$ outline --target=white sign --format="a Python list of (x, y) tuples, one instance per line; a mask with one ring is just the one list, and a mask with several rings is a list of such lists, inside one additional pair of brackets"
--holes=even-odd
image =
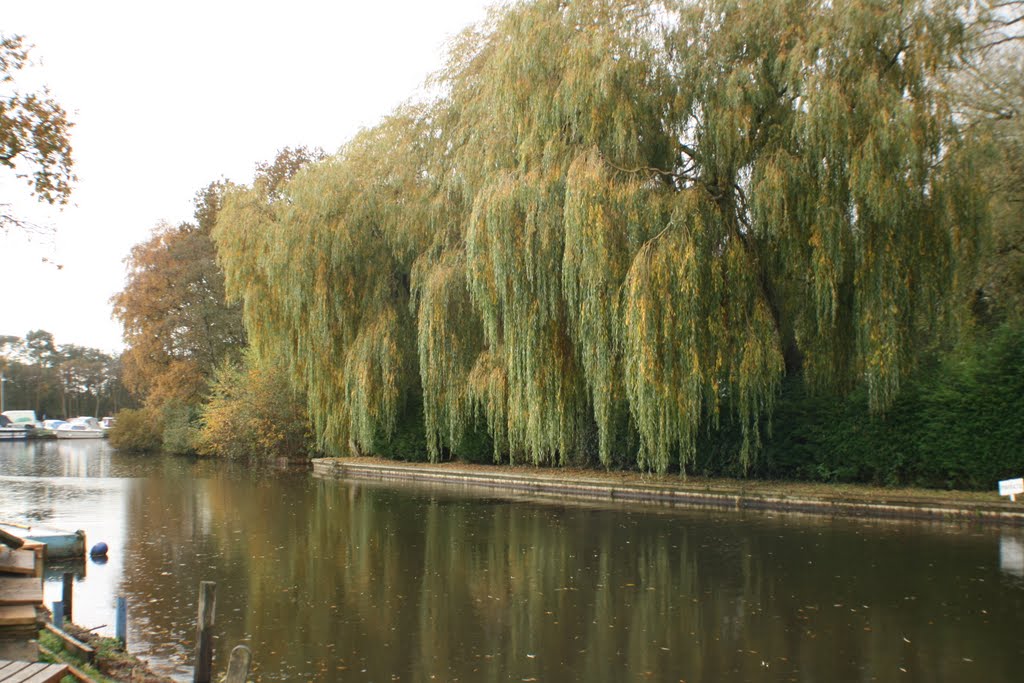
[(1015, 496), (1019, 494), (1024, 494), (1024, 478), (1019, 478), (1015, 479), (998, 481), (999, 491), (1000, 496), (1009, 496), (1011, 501), (1015, 502)]

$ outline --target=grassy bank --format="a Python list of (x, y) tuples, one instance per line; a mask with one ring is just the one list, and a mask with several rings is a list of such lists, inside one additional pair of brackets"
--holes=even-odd
[(94, 660), (90, 663), (77, 654), (65, 648), (62, 640), (49, 631), (41, 631), (39, 639), (40, 647), (46, 661), (69, 664), (96, 683), (174, 683), (173, 679), (154, 674), (149, 668), (146, 662), (125, 651), (120, 642), (113, 638), (99, 636), (67, 622), (64, 626), (64, 632), (95, 650)]

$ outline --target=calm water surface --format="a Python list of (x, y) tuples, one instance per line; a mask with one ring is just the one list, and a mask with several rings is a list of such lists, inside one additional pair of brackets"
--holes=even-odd
[[(129, 599), (129, 648), (175, 679), (190, 680), (198, 583), (206, 579), (218, 582), (216, 671), (223, 672), (230, 647), (244, 642), (253, 649), (256, 681), (409, 681), (1020, 681), (1024, 654), (1024, 530), (841, 520), (796, 516), (554, 504), (537, 500), (496, 498), (437, 488), (350, 483), (177, 458), (120, 456), (103, 442), (0, 443), (0, 519), (85, 529), (90, 544), (103, 540), (112, 547), (108, 563), (76, 565), (75, 622), (112, 635), (116, 595)], [(59, 600), (62, 568), (46, 582), (46, 601)]]

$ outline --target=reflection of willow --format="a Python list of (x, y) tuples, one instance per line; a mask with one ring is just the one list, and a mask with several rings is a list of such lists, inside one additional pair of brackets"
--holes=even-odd
[(624, 680), (627, 674), (649, 672), (655, 680), (765, 679), (766, 674), (810, 680), (884, 678), (904, 665), (937, 680), (955, 678), (963, 656), (1000, 663), (1020, 646), (1011, 605), (974, 630), (961, 623), (977, 612), (978, 590), (990, 590), (990, 604), (999, 605), (996, 582), (965, 585), (992, 539), (879, 525), (875, 528), (825, 521), (795, 525), (762, 519), (757, 523), (696, 514), (650, 514), (517, 502), (462, 499), (448, 493), (293, 478), (246, 482), (222, 475), (203, 481), (143, 482), (127, 509), (134, 519), (126, 583), (152, 633), (181, 650), (193, 638), (195, 588), (200, 579), (218, 580), (220, 643), (250, 642), (262, 680), (305, 674), (330, 681), (340, 668), (364, 669), (376, 678), (396, 674), (407, 680), (502, 680), (536, 677), (549, 680)]
[[(692, 647), (700, 634), (733, 617), (736, 567), (722, 567), (717, 579), (725, 588), (720, 593), (700, 594), (701, 549), (684, 526), (669, 540), (631, 524), (618, 523), (622, 518), (610, 513), (508, 504), (487, 506), (434, 502), (425, 517), (427, 557), (420, 610), (420, 661), (426, 669), (421, 677), (456, 673), (500, 681), (511, 672), (541, 672), (560, 679), (608, 680), (616, 670), (667, 674), (666, 663), (679, 661), (683, 649), (689, 673), (700, 672), (703, 648)], [(452, 642), (452, 633), (461, 634), (464, 640)], [(443, 589), (432, 588), (441, 576)]]
[(131, 623), (152, 646), (152, 654), (173, 659), (181, 664), (191, 664), (199, 581), (217, 581), (217, 633), (223, 635), (223, 642), (238, 642), (254, 631), (244, 618), (254, 615), (273, 617), (289, 607), (286, 601), (265, 600), (280, 593), (282, 586), (304, 581), (302, 571), (307, 562), (291, 549), (292, 539), (300, 536), (302, 515), (283, 514), (282, 495), (289, 497), (284, 481), (243, 482), (223, 472), (208, 479), (194, 479), (178, 465), (164, 469), (164, 478), (140, 479), (126, 502), (125, 514), (130, 518), (124, 551), (125, 570), (121, 593), (128, 598)]
[[(952, 583), (971, 569), (957, 545), (971, 540), (932, 537), (915, 532), (860, 536), (856, 527), (821, 522), (791, 530), (782, 525), (752, 528), (734, 522), (719, 526), (700, 516), (696, 521), (541, 505), (466, 501), (441, 495), (412, 500), (391, 490), (369, 486), (350, 494), (347, 507), (332, 510), (352, 562), (338, 576), (343, 611), (359, 620), (364, 648), (376, 638), (407, 650), (413, 661), (398, 661), (399, 653), (376, 662), (372, 671), (410, 671), (416, 679), (463, 677), (474, 680), (497, 680), (534, 673), (560, 679), (607, 680), (625, 672), (650, 672), (661, 677), (684, 671), (688, 680), (715, 680), (727, 671), (743, 679), (787, 671), (819, 679), (858, 676), (866, 670), (880, 675), (906, 665), (943, 679), (959, 661), (956, 651), (990, 652), (997, 661), (999, 648), (1013, 648), (1013, 636), (1002, 635), (995, 644), (980, 634), (967, 634), (951, 620), (929, 619), (917, 605), (951, 605)], [(912, 653), (906, 651), (903, 636), (931, 621)], [(411, 641), (396, 644), (394, 627)], [(938, 555), (942, 571), (928, 563)]]
[[(348, 546), (338, 549), (335, 580), (339, 582), (340, 620), (358, 619), (362, 643), (395, 639), (394, 625), (417, 640), (400, 644), (413, 660), (399, 665), (397, 650), (390, 661), (377, 662), (384, 670), (411, 671), (415, 678), (466, 676), (478, 680), (500, 679), (532, 667), (574, 678), (607, 679), (609, 655), (617, 654), (616, 668), (642, 666), (658, 669), (657, 653), (693, 642), (702, 621), (721, 622), (720, 609), (732, 609), (726, 601), (695, 602), (687, 597), (698, 595), (698, 551), (683, 532), (674, 548), (654, 534), (632, 534), (630, 529), (610, 524), (608, 513), (506, 504), (486, 504), (443, 497), (409, 499), (382, 488), (351, 489), (328, 485), (318, 488), (318, 539)], [(416, 625), (404, 623), (412, 611), (418, 616)]]

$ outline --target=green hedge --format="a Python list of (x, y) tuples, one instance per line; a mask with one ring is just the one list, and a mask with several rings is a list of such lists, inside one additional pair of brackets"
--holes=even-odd
[(989, 337), (920, 370), (905, 386), (896, 403), (885, 415), (870, 415), (863, 391), (842, 398), (809, 396), (797, 378), (786, 383), (773, 420), (773, 432), (751, 475), (759, 477), (966, 489), (993, 489), (999, 479), (1024, 475), (1024, 326), (1003, 326)]

